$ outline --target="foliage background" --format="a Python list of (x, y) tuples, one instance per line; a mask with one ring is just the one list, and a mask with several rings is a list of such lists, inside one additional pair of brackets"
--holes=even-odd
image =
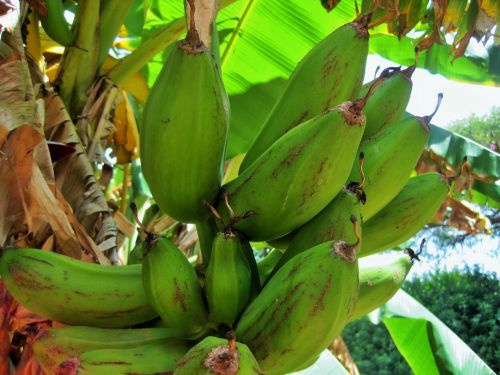
[[(416, 278), (405, 282), (402, 288), (424, 305), (453, 331), (483, 359), (496, 373), (500, 373), (500, 348), (498, 344), (500, 340), (500, 284), (497, 275), (493, 273), (482, 273), (478, 266), (460, 271), (428, 273), (421, 278)], [(412, 373), (406, 362), (397, 350), (384, 325), (374, 325), (365, 317), (349, 324), (344, 330), (342, 335), (359, 369), (361, 374), (375, 374), (386, 375), (395, 374), (408, 375)]]

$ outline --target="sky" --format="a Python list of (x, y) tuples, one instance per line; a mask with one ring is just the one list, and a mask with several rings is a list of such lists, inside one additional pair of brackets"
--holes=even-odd
[[(436, 104), (438, 93), (442, 92), (444, 95), (443, 101), (438, 112), (433, 119), (432, 123), (441, 127), (446, 127), (455, 120), (462, 119), (467, 117), (474, 113), (480, 116), (487, 115), (494, 105), (500, 106), (500, 88), (480, 85), (468, 84), (449, 80), (438, 74), (432, 74), (425, 70), (418, 68), (414, 73), (412, 78), (413, 84), (412, 93), (408, 107), (408, 111), (413, 114), (419, 116), (424, 116), (432, 113)], [(373, 54), (368, 57), (366, 72), (366, 81), (373, 79), (375, 71), (378, 65), (382, 70), (395, 64), (379, 56)]]

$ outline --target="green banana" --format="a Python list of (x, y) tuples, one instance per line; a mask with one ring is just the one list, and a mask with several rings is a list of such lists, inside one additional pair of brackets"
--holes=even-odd
[[(364, 129), (364, 116), (362, 112), (364, 100), (353, 102), (346, 102), (304, 123), (288, 132), (275, 143), (248, 168), (235, 179), (222, 187), (233, 210), (231, 212), (222, 201), (217, 209), (225, 219), (234, 211), (243, 214), (244, 219), (233, 220), (231, 226), (245, 234), (252, 241), (270, 240), (281, 237), (307, 222), (325, 207), (340, 190), (347, 177)], [(255, 214), (250, 217), (249, 213)]]
[[(363, 136), (363, 140), (371, 137), (383, 129), (388, 125), (401, 119), (404, 114), (411, 95), (412, 85), (411, 77), (415, 69), (414, 65), (402, 71), (398, 68), (389, 68), (384, 70), (379, 77), (385, 77), (380, 84), (374, 88), (373, 92), (368, 99), (364, 110), (366, 118), (366, 124)], [(357, 97), (363, 98), (368, 92), (374, 81), (364, 84)]]
[(209, 50), (189, 32), (187, 39), (173, 47), (149, 95), (144, 109), (141, 130), (141, 162), (145, 178), (157, 203), (165, 213), (180, 221), (196, 223), (204, 220), (210, 212), (204, 202), (213, 204), (216, 199), (222, 180), (223, 165), (229, 120), (229, 102), (220, 75)]
[(360, 207), (363, 220), (367, 221), (392, 200), (402, 189), (415, 167), (428, 139), (429, 133), (429, 123), (439, 106), (442, 96), (440, 95), (436, 110), (429, 116), (421, 117), (411, 116), (389, 125), (374, 136), (363, 141), (360, 146), (360, 154), (363, 153), (365, 158), (362, 168), (358, 168), (357, 163), (353, 165), (348, 181), (361, 181), (358, 185), (363, 191), (366, 196), (366, 203)]
[(42, 330), (37, 336), (32, 346), (33, 350), (38, 362), (44, 371), (48, 374), (56, 374), (60, 363), (79, 356), (85, 352), (103, 349), (125, 349), (137, 347), (158, 342), (165, 342), (178, 336), (178, 332), (172, 329), (164, 328), (122, 329), (107, 329), (79, 326), (63, 328), (50, 328)]
[(228, 231), (224, 233), (218, 233), (213, 241), (212, 252), (205, 274), (205, 288), (211, 320), (217, 323), (223, 323), (230, 327), (245, 307), (249, 301), (252, 287), (251, 282), (251, 271), (246, 257), (243, 252), (243, 239), (235, 232)]
[(185, 341), (177, 339), (173, 339), (131, 348), (121, 349), (102, 349), (83, 353), (77, 357), (66, 361), (60, 364), (59, 374), (68, 373), (87, 375), (120, 375), (141, 374), (145, 375), (164, 374), (171, 373), (175, 370), (177, 362), (189, 349), (189, 344)]
[(143, 282), (146, 293), (154, 308), (167, 325), (182, 332), (186, 338), (195, 338), (205, 333), (208, 316), (202, 297), (201, 287), (195, 271), (184, 254), (170, 240), (149, 234), (145, 244), (143, 264)]
[[(273, 272), (274, 273), (296, 255), (312, 247), (327, 241), (344, 241), (350, 243), (356, 241), (358, 242), (362, 234), (353, 232), (351, 222), (354, 221), (361, 223), (360, 210), (360, 203), (355, 195), (343, 189), (333, 201), (311, 220), (296, 231), (286, 251), (277, 264)], [(359, 232), (361, 231), (359, 226)]]
[(39, 14), (42, 26), (48, 36), (58, 43), (66, 47), (70, 45), (73, 41), (74, 37), (70, 27), (64, 16), (64, 11), (65, 11), (62, 0), (46, 0), (47, 9), (47, 13), (46, 17)]
[(0, 274), (7, 289), (18, 302), (28, 309), (46, 318), (67, 324), (100, 327), (127, 327), (148, 321), (157, 316), (144, 291), (141, 279), (141, 265), (119, 266), (104, 266), (88, 263), (52, 252), (33, 249), (24, 248), (5, 250), (0, 259)]
[(406, 255), (400, 256), (381, 265), (369, 267), (364, 267), (360, 266), (359, 271), (359, 285), (360, 285), (358, 301), (353, 314), (351, 320), (357, 319), (380, 307), (385, 303), (399, 290), (414, 263)]
[(270, 375), (287, 373), (301, 368), (326, 348), (341, 331), (353, 312), (358, 296), (358, 269), (356, 248), (341, 241), (332, 241), (318, 245), (296, 256), (288, 262), (272, 277), (259, 295), (243, 313), (235, 332), (237, 338), (251, 349), (263, 372)]
[(261, 261), (257, 263), (257, 267), (258, 267), (261, 285), (264, 285), (278, 262), (283, 255), (283, 253), (278, 249), (272, 249)]
[(229, 339), (227, 340), (217, 337), (209, 336), (190, 349), (179, 361), (173, 375), (207, 375), (220, 374), (243, 375), (262, 374), (258, 363), (252, 353), (246, 345), (236, 341), (234, 336), (228, 335)]
[(368, 32), (366, 26), (367, 21), (366, 17), (361, 17), (355, 21), (344, 25), (333, 32), (311, 50), (298, 65), (289, 79), (287, 85), (246, 154), (240, 168), (240, 174), (244, 171), (275, 142), (284, 134), (303, 122), (312, 118), (344, 101), (354, 99), (362, 83), (368, 51)]
[(447, 196), (449, 189), (446, 179), (438, 173), (424, 173), (410, 178), (396, 197), (387, 205), (363, 225), (363, 241), (360, 254), (361, 257), (377, 253), (397, 245), (413, 237), (426, 223), (430, 221)]

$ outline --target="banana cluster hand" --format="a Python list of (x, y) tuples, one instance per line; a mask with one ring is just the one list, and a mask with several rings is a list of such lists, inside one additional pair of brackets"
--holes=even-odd
[[(142, 170), (160, 210), (179, 221), (196, 224), (203, 256), (196, 270), (179, 248), (169, 239), (147, 232), (142, 251), (134, 250), (135, 264), (119, 267), (93, 265), (55, 253), (33, 249), (13, 249), (4, 251), (0, 259), (0, 273), (7, 290), (24, 306), (43, 317), (76, 327), (43, 330), (36, 338), (32, 348), (46, 374), (74, 373), (91, 374), (258, 374), (281, 375), (304, 368), (313, 363), (349, 321), (360, 317), (384, 304), (400, 288), (413, 263), (405, 256), (383, 265), (359, 267), (357, 258), (387, 250), (410, 238), (433, 216), (449, 192), (448, 182), (439, 174), (431, 173), (410, 177), (428, 139), (430, 117), (404, 116), (412, 88), (411, 75), (416, 67), (387, 69), (372, 82), (362, 86), (368, 48), (367, 18), (362, 17), (337, 29), (314, 48), (300, 62), (242, 162), (238, 176), (221, 185), (229, 123), (229, 102), (218, 68), (210, 51), (190, 29), (186, 39), (173, 47), (145, 105), (140, 132)], [(266, 241), (277, 248), (257, 264), (250, 241)], [(152, 328), (157, 317), (166, 328)]]

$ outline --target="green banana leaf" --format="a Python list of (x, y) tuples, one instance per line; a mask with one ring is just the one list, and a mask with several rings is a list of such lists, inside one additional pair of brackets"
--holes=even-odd
[(440, 320), (415, 299), (401, 289), (381, 310), (383, 320), (396, 346), (408, 363), (416, 375), (445, 374), (455, 374), (494, 375), (493, 371), (454, 333)]
[(294, 375), (348, 375), (349, 373), (343, 366), (329, 350), (324, 350), (321, 354), (317, 361), (311, 366), (301, 371), (292, 373), (290, 374)]
[[(459, 58), (452, 62), (453, 58), (452, 47), (449, 45), (444, 45), (434, 44), (430, 51), (421, 52), (418, 57), (418, 67), (423, 68), (434, 74), (440, 74), (449, 79), (469, 83), (480, 83), (484, 85), (500, 86), (500, 76), (493, 71), (489, 72), (488, 61), (488, 57), (480, 56), (466, 56)], [(398, 64), (407, 65), (412, 65), (415, 60), (414, 44), (413, 43), (414, 39), (406, 36), (399, 39), (394, 35), (378, 33), (372, 33), (370, 36), (370, 53), (376, 53)]]

